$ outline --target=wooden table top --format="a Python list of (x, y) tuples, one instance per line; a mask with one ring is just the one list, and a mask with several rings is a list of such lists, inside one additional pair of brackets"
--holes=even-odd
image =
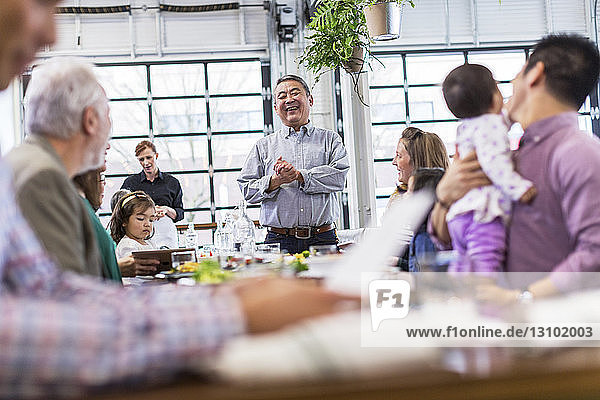
[[(94, 397), (100, 400), (128, 399), (133, 400), (195, 399), (286, 400), (315, 399), (348, 400), (356, 399), (383, 400), (401, 399), (406, 400), (442, 399), (447, 400), (479, 399), (490, 400), (523, 399), (600, 399), (600, 348), (571, 349), (556, 349), (540, 354), (540, 349), (533, 349), (528, 356), (527, 350), (520, 350), (520, 355), (507, 357), (502, 355), (507, 349), (487, 349), (490, 359), (473, 368), (471, 372), (459, 373), (439, 368), (407, 374), (400, 372), (396, 375), (355, 380), (339, 380), (323, 382), (301, 382), (276, 385), (248, 387), (215, 382), (205, 382), (200, 378), (186, 377), (169, 384), (150, 388), (132, 387)], [(481, 350), (461, 349), (467, 353)]]

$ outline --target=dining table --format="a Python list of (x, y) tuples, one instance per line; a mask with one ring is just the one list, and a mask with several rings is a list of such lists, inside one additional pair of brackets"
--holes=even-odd
[(482, 400), (537, 399), (555, 400), (574, 399), (600, 399), (600, 348), (561, 348), (519, 357), (507, 357), (502, 354), (505, 349), (493, 348), (464, 348), (455, 350), (457, 354), (472, 360), (467, 369), (459, 372), (448, 368), (434, 367), (416, 372), (391, 372), (386, 376), (370, 377), (366, 379), (316, 380), (312, 382), (288, 382), (284, 384), (256, 385), (249, 386), (232, 384), (209, 378), (189, 375), (182, 376), (170, 383), (156, 386), (133, 386), (110, 391), (91, 397), (98, 400), (154, 400), (175, 399), (282, 400), (320, 399), (341, 400), (367, 399), (372, 400), (419, 400), (436, 399), (453, 400), (476, 399)]
[[(177, 399), (278, 400), (324, 399), (339, 400), (367, 399), (372, 400), (412, 400), (440, 399), (447, 400), (479, 399), (484, 400), (533, 399), (600, 399), (600, 347), (558, 347), (451, 347), (440, 349), (433, 362), (422, 362), (417, 369), (409, 362), (404, 366), (369, 374), (363, 372), (354, 376), (312, 376), (309, 380), (304, 376), (295, 379), (256, 381), (258, 382), (239, 381), (214, 373), (184, 373), (167, 382), (124, 385), (94, 391), (90, 398), (100, 400), (138, 399), (151, 400)], [(305, 283), (310, 284), (322, 284), (318, 277), (308, 275)], [(570, 303), (565, 303), (565, 309), (572, 307)], [(568, 301), (578, 303), (577, 297)]]

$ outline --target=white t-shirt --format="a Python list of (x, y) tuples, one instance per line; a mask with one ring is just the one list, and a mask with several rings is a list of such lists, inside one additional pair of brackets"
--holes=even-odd
[(119, 242), (116, 247), (116, 255), (117, 259), (127, 256), (131, 255), (133, 251), (153, 250), (157, 248), (152, 240), (146, 240), (146, 245), (141, 244), (135, 240), (125, 236)]

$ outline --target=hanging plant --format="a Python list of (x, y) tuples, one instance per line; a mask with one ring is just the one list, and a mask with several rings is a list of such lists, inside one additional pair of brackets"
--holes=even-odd
[[(373, 42), (370, 38), (366, 20), (363, 9), (381, 2), (377, 0), (322, 0), (317, 4), (316, 13), (308, 25), (309, 35), (305, 37), (309, 42), (302, 55), (298, 58), (297, 62), (304, 65), (307, 69), (315, 75), (315, 82), (317, 82), (322, 74), (343, 66), (346, 71), (350, 73), (356, 90), (358, 85), (359, 74), (365, 71), (365, 66), (370, 66), (371, 60), (377, 60), (370, 51), (370, 46)], [(398, 0), (394, 1), (401, 6), (407, 3), (414, 7), (413, 0)]]

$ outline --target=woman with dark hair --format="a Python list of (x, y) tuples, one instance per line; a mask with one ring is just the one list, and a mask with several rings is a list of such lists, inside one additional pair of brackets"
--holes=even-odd
[(73, 177), (73, 182), (79, 191), (80, 195), (84, 198), (84, 202), (94, 229), (97, 244), (100, 251), (103, 264), (103, 278), (122, 283), (122, 277), (118, 263), (115, 254), (115, 244), (108, 233), (102, 225), (96, 214), (101, 205), (104, 192), (105, 179), (104, 174), (105, 166)]
[(175, 177), (158, 169), (157, 162), (158, 154), (155, 145), (147, 140), (143, 140), (136, 146), (135, 155), (143, 169), (140, 173), (129, 176), (124, 182), (121, 189), (127, 189), (131, 191), (142, 191), (150, 196), (156, 205), (156, 220), (154, 224), (155, 234), (153, 240), (157, 247), (178, 248), (177, 231), (174, 223), (182, 220), (184, 215), (183, 206), (183, 195), (180, 183)]

